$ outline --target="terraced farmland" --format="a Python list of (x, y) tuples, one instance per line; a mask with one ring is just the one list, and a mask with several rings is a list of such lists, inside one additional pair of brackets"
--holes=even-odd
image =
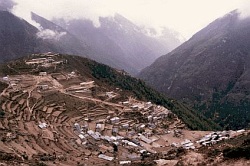
[[(133, 165), (138, 164), (155, 164), (154, 160), (164, 158), (164, 154), (175, 152), (181, 148), (193, 153), (195, 149), (201, 147), (197, 141), (210, 131), (192, 131), (170, 110), (162, 106), (154, 104), (149, 101), (142, 101), (135, 98), (126, 91), (114, 86), (110, 86), (97, 80), (89, 74), (67, 67), (65, 59), (58, 55), (49, 55), (50, 62), (46, 61), (47, 54), (44, 55), (33, 55), (23, 62), (17, 62), (16, 68), (14, 73), (3, 77), (4, 79), (0, 80), (4, 85), (0, 97), (0, 109), (1, 113), (0, 122), (0, 165), (32, 165), (45, 164), (54, 166), (61, 165), (65, 166), (78, 165), (115, 165), (126, 163)], [(177, 155), (171, 158), (171, 163), (176, 163), (181, 157)], [(19, 67), (23, 65), (27, 65), (24, 73)], [(15, 68), (9, 66), (8, 70), (12, 70)], [(42, 62), (36, 60), (42, 57)], [(55, 63), (50, 63), (52, 58)], [(29, 73), (27, 68), (32, 68)], [(232, 132), (232, 136), (238, 134)]]

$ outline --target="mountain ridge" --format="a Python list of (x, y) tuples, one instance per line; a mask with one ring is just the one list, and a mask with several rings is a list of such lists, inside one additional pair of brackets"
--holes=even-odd
[[(47, 51), (57, 52), (61, 52), (75, 54), (86, 55), (87, 49), (75, 38), (71, 34), (66, 33), (62, 35), (58, 34), (51, 30), (46, 31), (47, 29), (41, 31), (23, 19), (18, 17), (7, 11), (0, 11), (1, 22), (0, 23), (1, 36), (2, 40), (0, 42), (0, 49), (2, 50), (0, 54), (0, 62), (4, 62), (8, 61), (27, 55), (34, 53), (49, 52)], [(54, 35), (59, 35), (58, 38), (53, 38)], [(54, 27), (57, 25), (53, 25)], [(39, 34), (41, 35), (39, 38)], [(50, 37), (52, 34), (52, 38)], [(45, 39), (41, 37), (47, 38)]]
[[(139, 77), (144, 79), (149, 84), (153, 86), (159, 91), (164, 93), (174, 98), (181, 100), (186, 103), (192, 103), (191, 105), (195, 108), (203, 112), (206, 116), (215, 120), (225, 127), (233, 126), (235, 128), (247, 127), (249, 125), (248, 100), (248, 93), (245, 89), (248, 85), (249, 79), (246, 77), (249, 69), (248, 68), (249, 51), (248, 47), (250, 43), (247, 37), (249, 33), (249, 19), (240, 19), (238, 11), (232, 11), (232, 12), (216, 20), (197, 33), (189, 40), (168, 54), (159, 58), (149, 67), (142, 71)], [(230, 115), (236, 119), (226, 118)], [(241, 97), (237, 99), (236, 95)], [(237, 122), (241, 119), (241, 123)], [(245, 108), (240, 105), (245, 105)], [(241, 109), (243, 114), (241, 114)]]
[[(81, 38), (81, 40), (89, 41), (90, 47), (94, 50), (99, 54), (103, 54), (104, 55), (101, 57), (92, 58), (102, 63), (101, 58), (110, 57), (115, 61), (116, 61), (115, 65), (120, 66), (128, 66), (125, 68), (123, 67), (123, 69), (133, 75), (137, 73), (143, 68), (147, 66), (151, 63), (158, 57), (164, 53), (169, 51), (173, 45), (169, 44), (170, 42), (166, 40), (162, 40), (167, 36), (160, 38), (154, 37), (146, 35), (143, 29), (139, 27), (132, 22), (118, 13), (113, 16), (105, 17), (99, 17), (100, 26), (96, 28), (91, 20), (83, 19), (75, 19), (68, 21), (62, 19), (52, 20), (63, 27), (75, 35)], [(170, 36), (169, 34), (169, 40), (174, 40), (175, 36), (174, 35)], [(116, 67), (114, 64), (106, 63), (107, 64)], [(176, 38), (175, 44), (178, 43)], [(142, 62), (141, 59), (145, 59)]]
[[(79, 19), (73, 19), (66, 23), (63, 19), (54, 20), (50, 21), (32, 12), (31, 13), (31, 17), (32, 21), (36, 22), (38, 27), (35, 27), (27, 22), (23, 19), (17, 17), (11, 13), (9, 13), (8, 17), (16, 18), (9, 22), (2, 22), (1, 27), (5, 29), (2, 33), (11, 33), (6, 36), (2, 36), (4, 42), (1, 48), (7, 51), (0, 56), (2, 62), (10, 60), (25, 55), (32, 53), (45, 52), (49, 51), (62, 53), (79, 55), (90, 58), (127, 72), (134, 75), (150, 63), (164, 52), (168, 51), (168, 45), (173, 45), (168, 42), (164, 44), (166, 36), (160, 39), (148, 36), (142, 32), (142, 30), (132, 22), (117, 13), (115, 17), (100, 17), (100, 27), (95, 27), (91, 20)], [(15, 25), (17, 31), (20, 21), (30, 25), (26, 26), (23, 26), (22, 33), (15, 34), (14, 29), (12, 28), (6, 29), (7, 25), (6, 23)], [(21, 46), (21, 44), (17, 44), (15, 49), (13, 44), (14, 42), (25, 43), (25, 46)], [(12, 52), (19, 47), (20, 54), (14, 53)], [(175, 39), (174, 35), (170, 35), (168, 40)], [(10, 38), (7, 36), (16, 36), (16, 38)], [(176, 39), (174, 44), (178, 44), (178, 39)], [(24, 28), (31, 28), (32, 27), (33, 31)], [(127, 27), (122, 29), (121, 26)], [(10, 40), (12, 42), (5, 43)], [(20, 34), (24, 34), (21, 37)], [(141, 59), (145, 59), (142, 62)]]

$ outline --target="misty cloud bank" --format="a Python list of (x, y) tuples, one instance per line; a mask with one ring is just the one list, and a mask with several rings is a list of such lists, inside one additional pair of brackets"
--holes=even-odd
[(56, 18), (64, 18), (64, 20), (79, 19), (83, 18), (91, 20), (97, 28), (100, 24), (99, 21), (99, 17), (114, 16), (115, 13), (119, 13), (136, 24), (140, 26), (154, 27), (155, 29), (159, 29), (162, 27), (167, 27), (179, 32), (187, 38), (216, 19), (235, 9), (240, 9), (242, 18), (250, 15), (250, 4), (249, 0), (230, 0), (230, 4), (227, 0), (205, 0), (207, 1), (193, 0), (186, 1), (180, 0), (126, 0), (75, 0), (77, 1), (68, 0), (0, 0), (0, 6), (4, 6), (5, 10), (11, 10), (16, 15), (24, 19), (39, 29), (41, 26), (32, 20), (30, 14), (31, 11), (49, 20)]

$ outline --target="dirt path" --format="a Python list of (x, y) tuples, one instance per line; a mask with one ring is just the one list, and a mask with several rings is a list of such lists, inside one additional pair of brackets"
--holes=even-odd
[(100, 102), (98, 103), (104, 104), (110, 106), (121, 107), (122, 108), (125, 106), (118, 104), (109, 102), (100, 100), (98, 99), (86, 97), (82, 97), (75, 95), (63, 92), (62, 91), (63, 94), (72, 96), (73, 97), (79, 98), (80, 99), (87, 100), (95, 102)]

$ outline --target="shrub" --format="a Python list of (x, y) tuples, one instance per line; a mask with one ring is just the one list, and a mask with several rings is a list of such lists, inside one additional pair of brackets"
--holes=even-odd
[(239, 147), (231, 148), (227, 148), (223, 150), (223, 156), (226, 158), (245, 158), (250, 159), (250, 146), (246, 146), (248, 147)]

